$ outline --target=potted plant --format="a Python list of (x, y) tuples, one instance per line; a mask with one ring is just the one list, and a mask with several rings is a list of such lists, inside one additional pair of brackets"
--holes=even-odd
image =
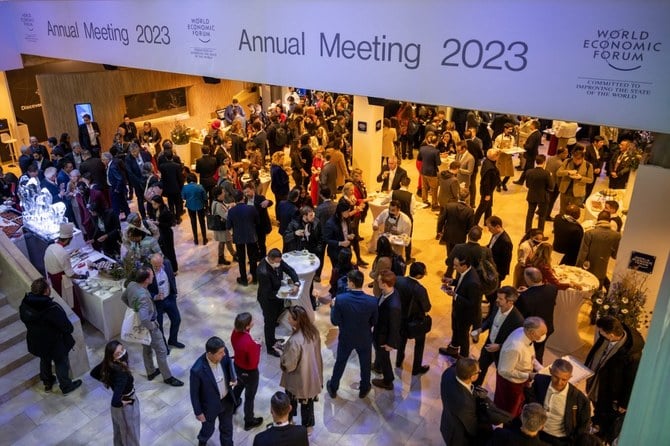
[(648, 328), (650, 323), (651, 313), (645, 310), (647, 288), (645, 285), (647, 279), (643, 273), (636, 271), (629, 271), (622, 275), (614, 275), (608, 294), (601, 289), (592, 296), (593, 311), (591, 312), (598, 318), (608, 315), (615, 317), (628, 326), (635, 328)]
[(190, 140), (191, 135), (191, 131), (188, 127), (181, 123), (177, 122), (171, 132), (171, 139), (175, 145), (181, 145), (188, 144)]

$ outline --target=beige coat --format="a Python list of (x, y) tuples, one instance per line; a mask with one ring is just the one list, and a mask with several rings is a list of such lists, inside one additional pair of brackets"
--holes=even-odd
[(330, 163), (334, 164), (337, 171), (337, 175), (336, 184), (338, 188), (344, 185), (346, 179), (349, 175), (345, 160), (344, 155), (341, 151), (331, 148), (326, 151), (331, 156)]
[[(586, 184), (590, 184), (594, 181), (593, 176), (593, 168), (591, 164), (584, 160), (579, 167), (575, 166), (571, 158), (564, 161), (557, 171), (556, 175), (560, 182), (559, 185), (559, 192), (563, 194), (566, 192), (571, 182), (573, 182), (572, 195), (577, 198), (586, 196)], [(576, 181), (569, 177), (569, 170), (577, 170), (577, 173), (582, 177)]]
[(584, 233), (581, 244), (576, 264), (581, 267), (587, 259), (590, 263), (588, 271), (595, 275), (598, 279), (602, 280), (607, 274), (607, 269), (610, 257), (616, 259), (618, 249), (621, 237), (621, 234), (611, 229), (609, 221), (598, 221), (594, 228)]
[(395, 128), (389, 127), (383, 127), (382, 146), (382, 157), (392, 157), (395, 153), (394, 143), (397, 139), (397, 134)]
[(280, 361), (282, 372), (280, 386), (284, 388), (298, 399), (308, 399), (313, 398), (319, 395), (323, 387), (323, 366), (321, 354), (321, 343), (320, 338), (313, 342), (306, 340), (302, 332), (297, 331), (286, 341)]

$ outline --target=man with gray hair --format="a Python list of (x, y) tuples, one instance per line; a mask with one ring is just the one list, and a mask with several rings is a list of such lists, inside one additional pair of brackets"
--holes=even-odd
[(572, 378), (573, 366), (569, 361), (559, 358), (554, 361), (550, 368), (550, 376), (540, 374), (536, 376), (530, 388), (525, 391), (527, 402), (543, 404), (548, 412), (548, 419), (539, 435), (540, 439), (553, 446), (568, 446), (573, 444), (581, 434), (588, 432), (591, 414), (591, 408), (588, 398), (579, 390), (568, 381)]
[(114, 213), (120, 216), (120, 212), (124, 212), (124, 218), (120, 220), (123, 222), (130, 212), (128, 204), (126, 200), (127, 194), (127, 190), (126, 179), (118, 164), (118, 160), (115, 160), (113, 156), (110, 152), (104, 152), (101, 156), (102, 163), (105, 165), (106, 173), (106, 183), (110, 190), (110, 196)]
[(521, 415), (521, 426), (517, 428), (505, 428), (495, 430), (487, 446), (546, 446), (547, 444), (538, 435), (544, 426), (547, 420), (547, 412), (543, 406), (537, 403), (529, 403), (524, 406)]
[(61, 192), (57, 183), (56, 184), (57, 173), (58, 173), (56, 168), (52, 166), (45, 168), (44, 177), (41, 182), (41, 187), (48, 190), (51, 195), (52, 199), (52, 203), (63, 202), (63, 196), (65, 192)]
[(501, 350), (496, 380), (496, 388), (494, 402), (498, 407), (511, 413), (513, 417), (520, 415), (524, 397), (524, 389), (529, 381), (533, 380), (542, 366), (535, 358), (535, 351), (532, 344), (546, 340), (547, 328), (545, 321), (538, 317), (527, 317), (524, 322), (523, 326), (513, 331), (504, 343)]
[[(520, 293), (516, 306), (525, 319), (532, 316), (540, 317), (545, 323), (547, 327), (547, 338), (554, 332), (553, 319), (558, 290), (553, 284), (543, 283), (543, 275), (539, 269), (533, 267), (529, 267), (524, 270), (524, 278), (528, 287)], [(534, 344), (536, 358), (541, 364), (543, 357), (546, 340)]]

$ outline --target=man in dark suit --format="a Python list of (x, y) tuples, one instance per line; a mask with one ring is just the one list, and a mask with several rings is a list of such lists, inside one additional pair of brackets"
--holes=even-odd
[(97, 122), (91, 121), (91, 117), (88, 113), (82, 116), (84, 123), (78, 126), (78, 141), (83, 148), (90, 151), (92, 156), (99, 158), (101, 149), (100, 140), (100, 129)]
[(347, 220), (349, 216), (350, 206), (347, 202), (339, 202), (336, 206), (335, 213), (326, 223), (324, 230), (324, 240), (327, 246), (327, 252), (333, 268), (337, 266), (340, 249), (349, 247), (351, 243), (349, 238), (344, 232), (344, 228), (347, 227)]
[(508, 234), (503, 227), (503, 223), (500, 217), (493, 215), (484, 222), (487, 228), (491, 234), (491, 238), (487, 246), (491, 251), (494, 264), (498, 273), (499, 284), (501, 284), (509, 273), (513, 250), (513, 244)]
[(126, 180), (118, 164), (118, 160), (115, 160), (110, 152), (106, 152), (101, 155), (102, 161), (106, 168), (106, 183), (109, 187), (110, 191), (110, 196), (114, 212), (119, 215), (122, 211), (126, 217), (130, 212), (128, 204), (126, 200), (127, 194), (127, 187)]
[(379, 287), (381, 291), (379, 298), (379, 316), (373, 332), (373, 340), (375, 348), (375, 353), (374, 370), (382, 372), (383, 378), (376, 378), (371, 381), (374, 386), (387, 390), (393, 390), (393, 383), (394, 377), (393, 370), (390, 359), (390, 352), (398, 348), (400, 340), (401, 316), (402, 307), (398, 291), (394, 288), (396, 280), (396, 275), (389, 270), (384, 270), (379, 273), (377, 279)]
[(480, 202), (475, 213), (475, 223), (477, 225), (482, 215), (486, 218), (492, 215), (493, 195), (500, 181), (500, 173), (496, 165), (500, 152), (498, 149), (488, 149), (487, 155), (482, 164), (480, 186)]
[(204, 446), (214, 432), (216, 419), (219, 419), (220, 442), (222, 446), (233, 446), (233, 413), (236, 403), (233, 388), (236, 384), (237, 377), (227, 349), (223, 340), (215, 336), (208, 339), (206, 343), (206, 352), (196, 360), (190, 371), (190, 394), (191, 402), (196, 418), (203, 424), (197, 438), (200, 446)]
[(550, 368), (550, 376), (540, 374), (536, 375), (530, 387), (525, 390), (526, 403), (538, 403), (547, 408), (548, 418), (543, 429), (539, 434), (540, 439), (553, 446), (568, 446), (574, 444), (581, 434), (588, 432), (591, 414), (591, 408), (587, 396), (569, 382), (573, 371), (572, 363), (560, 358), (554, 361)]
[(479, 329), (481, 325), (481, 306), (482, 294), (480, 280), (471, 260), (467, 256), (457, 257), (453, 258), (453, 266), (459, 276), (455, 287), (446, 289), (447, 294), (453, 297), (453, 302), (451, 318), (452, 326), (452, 338), (448, 347), (439, 347), (439, 353), (457, 358), (469, 356), (469, 334), (470, 328)]
[(480, 245), (479, 242), (482, 236), (482, 228), (478, 226), (472, 226), (468, 232), (467, 237), (467, 242), (458, 244), (451, 250), (445, 262), (447, 267), (445, 278), (453, 278), (454, 264), (453, 262), (456, 257), (463, 259), (467, 258), (469, 260), (469, 264), (476, 268), (484, 259), (491, 261), (493, 261), (491, 250), (487, 247)]
[(339, 384), (352, 350), (356, 350), (359, 359), (360, 369), (360, 375), (359, 398), (365, 398), (371, 389), (371, 369), (372, 329), (378, 321), (378, 308), (376, 299), (366, 294), (361, 290), (365, 279), (361, 271), (353, 270), (347, 274), (347, 291), (338, 295), (331, 305), (330, 319), (332, 324), (339, 327), (338, 343), (335, 363), (333, 369), (331, 379), (327, 381), (326, 388), (331, 398), (336, 398)]
[(274, 248), (269, 251), (268, 255), (259, 262), (257, 272), (258, 283), (257, 298), (263, 312), (265, 344), (267, 349), (267, 353), (273, 356), (279, 357), (280, 355), (274, 348), (277, 343), (275, 335), (275, 329), (279, 318), (284, 308), (284, 301), (277, 297), (280, 288), (284, 273), (288, 275), (293, 282), (293, 290), (290, 292), (295, 296), (300, 285), (299, 277), (293, 268), (282, 260), (282, 254), (280, 250)]
[[(401, 337), (396, 358), (396, 367), (401, 368), (405, 355), (405, 350), (407, 342), (407, 324), (411, 321), (423, 316), (431, 310), (431, 305), (427, 290), (419, 281), (426, 276), (426, 265), (421, 262), (415, 262), (410, 265), (409, 277), (402, 276), (397, 278), (395, 287), (399, 294), (402, 308)], [(412, 375), (421, 375), (427, 372), (431, 368), (423, 363), (423, 354), (427, 332), (414, 337), (415, 344), (414, 349), (412, 371)]]
[(137, 198), (137, 204), (139, 212), (142, 218), (146, 220), (146, 211), (144, 195), (145, 186), (142, 171), (142, 166), (146, 163), (151, 163), (151, 155), (145, 151), (141, 151), (139, 146), (132, 142), (129, 147), (129, 153), (126, 157), (125, 161), (126, 171), (130, 185), (134, 190)]
[(612, 154), (609, 165), (609, 188), (614, 189), (624, 189), (626, 188), (631, 169), (632, 158), (629, 152), (633, 145), (633, 142), (624, 139), (620, 142), (618, 147)]
[(497, 290), (495, 303), (491, 308), (487, 317), (483, 322), (481, 328), (471, 331), (473, 342), (478, 343), (480, 333), (488, 330), (489, 333), (479, 358), (479, 366), (481, 371), (474, 384), (481, 387), (485, 379), (489, 366), (494, 362), (497, 367), (501, 347), (509, 335), (517, 328), (522, 327), (524, 319), (520, 312), (514, 305), (518, 298), (518, 293), (516, 289), (510, 286), (504, 286)]
[(537, 228), (543, 231), (547, 213), (548, 195), (554, 188), (554, 182), (552, 176), (545, 168), (546, 156), (540, 153), (535, 159), (537, 166), (528, 170), (524, 170), (526, 184), (528, 188), (526, 199), (528, 203), (528, 208), (526, 216), (525, 231), (526, 233), (531, 229), (536, 209), (539, 217)]
[(253, 446), (308, 446), (309, 442), (307, 430), (304, 426), (291, 424), (289, 422), (289, 415), (292, 408), (289, 397), (283, 392), (276, 392), (271, 399), (271, 412), (273, 420), (273, 424), (267, 430), (256, 435), (253, 442)]
[(474, 392), (473, 383), (480, 371), (476, 360), (471, 358), (459, 358), (455, 365), (450, 367), (442, 374), (440, 388), (441, 399), (443, 408), (440, 425), (440, 431), (445, 442), (449, 446), (474, 446), (478, 435), (477, 398)]
[(575, 266), (581, 243), (584, 234), (584, 230), (579, 221), (580, 215), (580, 208), (573, 204), (566, 206), (565, 213), (557, 216), (554, 220), (554, 235), (553, 248), (555, 252), (565, 254), (561, 260), (560, 264)]
[(256, 188), (252, 181), (245, 184), (243, 191), (248, 205), (252, 205), (257, 210), (259, 217), (259, 223), (256, 228), (257, 229), (258, 247), (258, 257), (260, 258), (265, 257), (267, 251), (266, 244), (266, 237), (272, 230), (272, 224), (268, 212), (268, 208), (273, 205), (273, 202), (262, 195), (256, 193)]
[(199, 175), (199, 182), (205, 189), (209, 199), (211, 190), (216, 184), (214, 176), (218, 168), (217, 160), (215, 156), (210, 155), (210, 147), (202, 146), (202, 156), (196, 160), (196, 166), (195, 170)]
[(257, 227), (261, 220), (255, 207), (246, 204), (244, 194), (236, 190), (235, 197), (236, 205), (229, 210), (226, 222), (227, 229), (233, 229), (233, 241), (236, 246), (237, 257), (240, 275), (237, 279), (237, 283), (244, 286), (248, 286), (248, 280), (246, 266), (247, 254), (249, 258), (249, 265), (253, 283), (257, 282), (256, 270), (258, 259), (258, 246)]
[(387, 165), (383, 166), (382, 170), (378, 175), (376, 179), (378, 183), (382, 183), (381, 190), (384, 191), (394, 191), (400, 189), (402, 179), (408, 176), (406, 170), (398, 166), (398, 161), (396, 157), (392, 156), (388, 158)]
[(585, 160), (593, 165), (593, 169), (594, 181), (586, 185), (586, 190), (585, 199), (590, 196), (596, 183), (596, 179), (600, 176), (601, 171), (604, 160), (601, 156), (602, 149), (606, 142), (605, 138), (599, 135), (592, 137), (591, 143), (585, 149)]
[(92, 157), (91, 151), (86, 150), (82, 150), (82, 160), (79, 169), (82, 176), (88, 172), (90, 173), (92, 182), (98, 185), (105, 190), (109, 188), (106, 178), (106, 168), (101, 159)]
[(333, 200), (337, 194), (337, 167), (331, 160), (330, 154), (325, 154), (325, 163), (322, 167), (319, 176), (319, 185), (320, 189), (327, 188), (330, 190)]
[(543, 277), (541, 272), (537, 268), (529, 267), (524, 270), (524, 277), (528, 288), (521, 292), (518, 300), (516, 306), (524, 318), (535, 316), (543, 319), (547, 327), (547, 334), (546, 339), (542, 342), (534, 342), (536, 360), (542, 363), (546, 340), (554, 331), (553, 319), (558, 289), (553, 284), (543, 283)]
[(459, 201), (455, 203), (447, 203), (443, 210), (438, 217), (437, 226), (437, 237), (441, 243), (446, 243), (446, 254), (449, 255), (453, 249), (458, 244), (465, 243), (468, 232), (474, 225), (474, 211), (465, 201), (469, 195), (469, 191), (465, 189), (459, 189)]
[(157, 322), (162, 333), (163, 331), (163, 315), (166, 314), (170, 320), (170, 330), (167, 342), (168, 346), (179, 348), (185, 348), (184, 344), (178, 341), (178, 334), (181, 321), (180, 313), (177, 304), (178, 289), (177, 288), (175, 275), (169, 260), (165, 259), (161, 253), (156, 253), (150, 256), (151, 265), (154, 272), (154, 279), (151, 284), (147, 288), (156, 307), (157, 313)]
[(321, 202), (316, 208), (315, 211), (316, 219), (318, 220), (321, 231), (322, 242), (323, 248), (320, 252), (319, 256), (320, 264), (315, 274), (314, 281), (319, 282), (321, 281), (321, 273), (323, 268), (326, 249), (325, 227), (328, 221), (335, 213), (337, 205), (331, 198), (331, 191), (327, 188), (319, 188), (319, 194)]
[(174, 160), (174, 155), (171, 149), (162, 151), (164, 160), (159, 166), (159, 170), (161, 174), (161, 179), (163, 194), (167, 199), (169, 208), (175, 217), (178, 224), (181, 223), (181, 216), (183, 212), (183, 201), (181, 197), (181, 192), (184, 182), (184, 178), (182, 166)]
[(470, 178), (469, 189), (469, 205), (474, 208), (476, 195), (476, 182), (482, 159), (485, 157), (483, 150), (483, 143), (481, 139), (476, 136), (477, 132), (477, 128), (471, 128), (466, 131), (467, 138), (467, 151), (473, 156), (475, 160), (473, 172)]
[(523, 148), (525, 149), (525, 162), (523, 171), (518, 181), (513, 182), (521, 186), (527, 178), (527, 174), (529, 170), (535, 167), (542, 136), (541, 132), (539, 131), (540, 125), (539, 121), (533, 119), (530, 124), (532, 131), (527, 138)]

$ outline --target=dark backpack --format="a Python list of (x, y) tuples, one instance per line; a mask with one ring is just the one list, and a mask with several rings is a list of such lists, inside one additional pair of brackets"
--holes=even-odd
[(288, 142), (288, 134), (286, 128), (280, 124), (276, 126), (274, 137), (274, 143), (276, 147), (285, 147)]
[(484, 295), (488, 295), (494, 292), (498, 287), (498, 273), (495, 264), (489, 260), (483, 258), (476, 267), (475, 269), (479, 275), (482, 291)]
[(407, 265), (401, 255), (393, 254), (391, 270), (397, 277), (404, 276), (406, 273)]

